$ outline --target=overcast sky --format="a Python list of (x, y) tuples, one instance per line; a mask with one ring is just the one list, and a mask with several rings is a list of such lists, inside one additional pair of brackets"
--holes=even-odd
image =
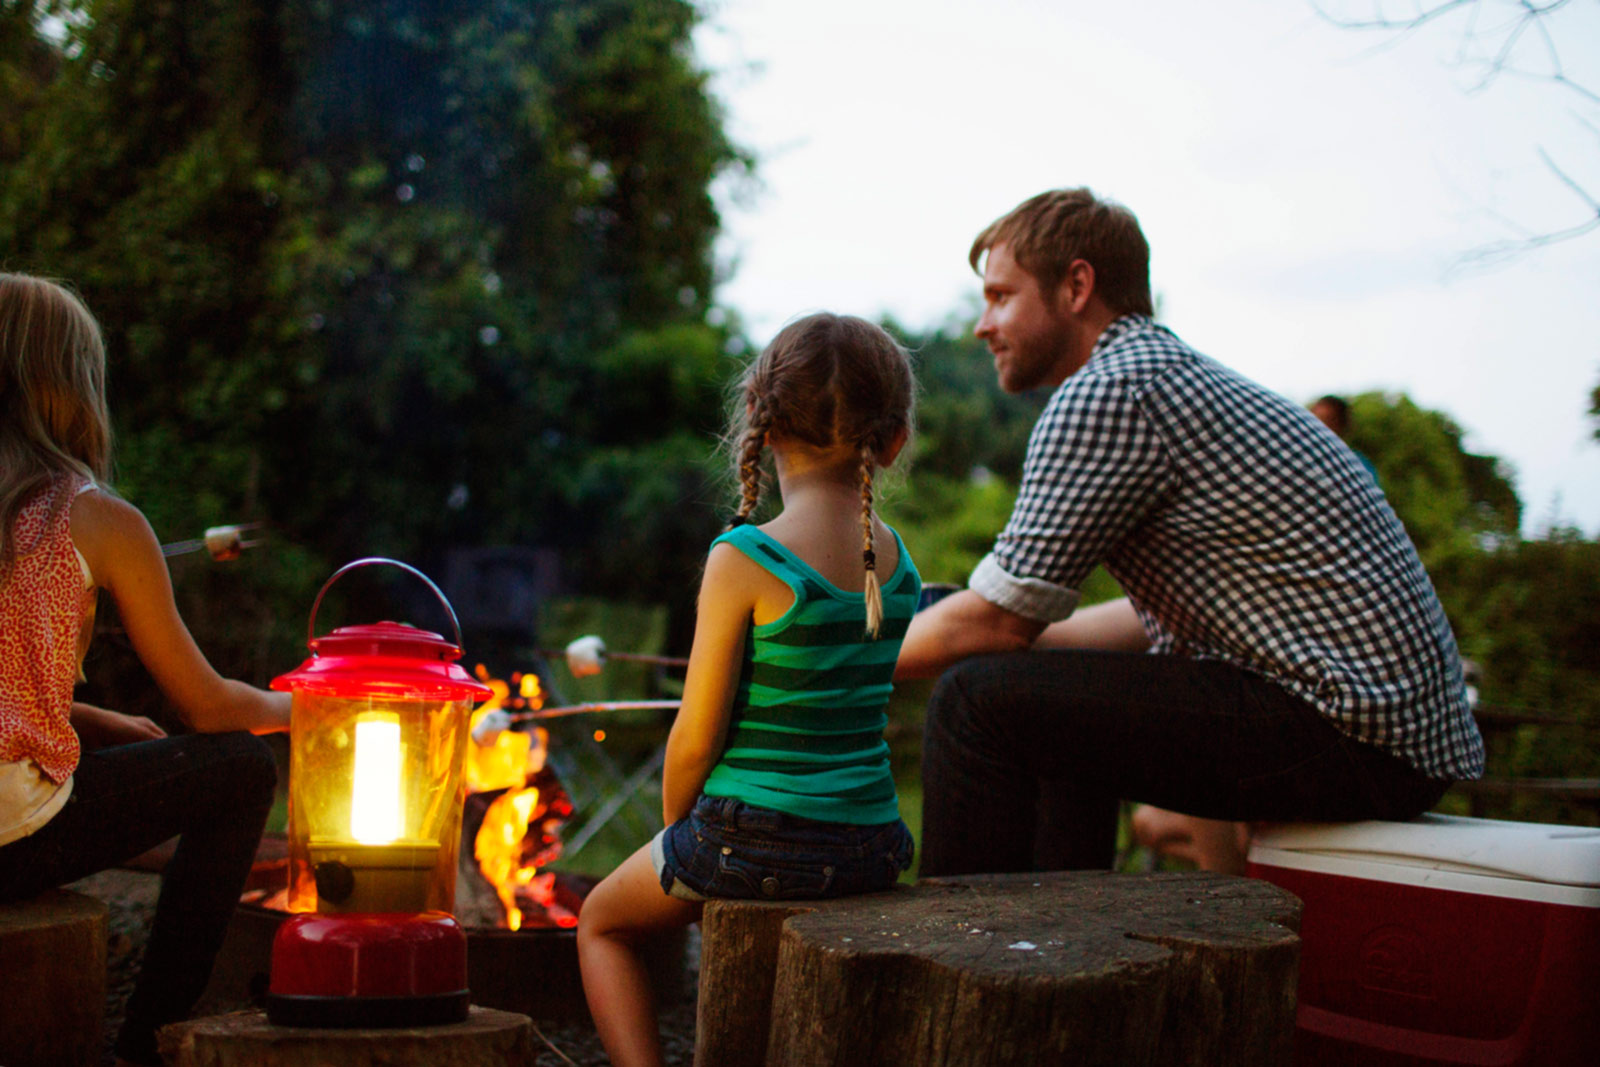
[[(735, 140), (758, 155), (760, 186), (737, 202), (724, 198), (723, 256), (731, 268), (719, 300), (739, 312), (758, 343), (794, 314), (821, 308), (929, 326), (971, 313), (979, 288), (964, 259), (974, 233), (1024, 198), (1048, 188), (1085, 184), (1135, 211), (1152, 245), (1152, 281), (1164, 321), (1197, 348), (1301, 403), (1325, 392), (1397, 391), (1458, 421), (1470, 448), (1511, 462), (1530, 535), (1558, 519), (1600, 537), (1600, 447), (1585, 409), (1600, 375), (1600, 231), (1487, 268), (1463, 266), (1462, 257), (1499, 239), (1577, 224), (1593, 213), (1547, 169), (1540, 149), (1600, 197), (1600, 139), (1573, 116), (1600, 117), (1600, 108), (1544, 80), (1503, 78), (1474, 93), (1472, 73), (1457, 61), (1461, 24), (1442, 21), (1395, 44), (1328, 25), (1305, 0), (986, 0), (715, 0), (696, 41)], [(1600, 91), (1600, 2), (1578, 0), (1556, 26), (1568, 74)]]

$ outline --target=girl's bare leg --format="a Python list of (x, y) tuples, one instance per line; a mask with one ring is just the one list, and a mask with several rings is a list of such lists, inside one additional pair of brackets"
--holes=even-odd
[(663, 1063), (653, 993), (648, 972), (636, 948), (638, 941), (652, 934), (689, 925), (700, 917), (701, 905), (670, 896), (663, 892), (647, 846), (641, 847), (590, 893), (581, 910), (577, 938), (584, 990), (600, 1037), (615, 1067), (659, 1067)]

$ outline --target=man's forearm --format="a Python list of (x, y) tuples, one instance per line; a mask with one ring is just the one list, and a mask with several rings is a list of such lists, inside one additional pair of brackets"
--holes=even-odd
[(912, 620), (898, 658), (895, 679), (911, 679), (937, 676), (950, 666), (971, 655), (1027, 650), (1044, 627), (1043, 623), (1016, 615), (992, 604), (971, 590), (961, 590), (916, 615)]
[(1149, 648), (1150, 640), (1139, 618), (1128, 599), (1122, 598), (1079, 609), (1068, 618), (1049, 625), (1039, 635), (1033, 646), (1039, 649), (1091, 649), (1109, 651), (1142, 652)]

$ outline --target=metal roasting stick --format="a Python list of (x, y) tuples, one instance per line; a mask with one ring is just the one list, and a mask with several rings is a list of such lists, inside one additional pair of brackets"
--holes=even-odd
[(665, 666), (674, 666), (687, 667), (689, 660), (685, 657), (677, 657), (639, 653), (613, 652), (609, 651), (605, 653), (606, 658), (634, 662), (657, 664)]
[[(601, 659), (643, 663), (674, 667), (687, 667), (689, 660), (685, 657), (676, 657), (641, 653), (619, 652), (605, 650), (599, 654)], [(536, 654), (544, 658), (560, 660), (568, 656), (568, 650), (536, 649)]]
[(511, 721), (527, 721), (551, 719), (583, 714), (602, 713), (629, 710), (676, 710), (682, 703), (678, 700), (627, 700), (619, 701), (593, 702), (521, 712), (506, 713)]
[(252, 523), (211, 527), (206, 530), (201, 538), (166, 543), (161, 545), (162, 556), (169, 558), (205, 550), (216, 560), (225, 561), (237, 558), (242, 549), (257, 547), (265, 542), (258, 540), (242, 540), (242, 532), (260, 528), (263, 523)]

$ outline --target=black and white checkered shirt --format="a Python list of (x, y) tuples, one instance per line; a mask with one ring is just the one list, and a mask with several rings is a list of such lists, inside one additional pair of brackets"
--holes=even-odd
[(1152, 640), (1152, 652), (1222, 660), (1267, 676), (1319, 709), (1351, 736), (1394, 752), (1430, 776), (1445, 779), (1474, 778), (1483, 772), (1483, 743), (1468, 709), (1457, 646), (1434, 590), (1399, 520), (1350, 449), (1305, 410), (1193, 350), (1145, 316), (1126, 316), (1106, 328), (1087, 364), (1058, 387), (1030, 436), (1019, 497), (1006, 527), (968, 582), (984, 599), (1023, 616), (1048, 622), (1067, 617), (1076, 605), (1078, 586), (1102, 562), (1127, 592)]

